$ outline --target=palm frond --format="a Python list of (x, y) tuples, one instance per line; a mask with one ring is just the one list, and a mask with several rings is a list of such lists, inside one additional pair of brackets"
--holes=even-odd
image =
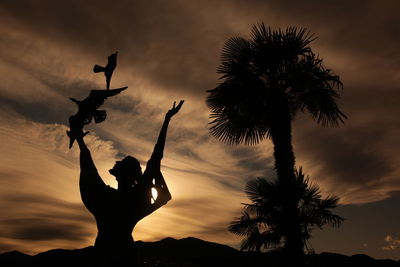
[(213, 119), (210, 123), (210, 133), (221, 141), (228, 144), (238, 144), (242, 143), (250, 145), (257, 144), (263, 139), (269, 136), (269, 127), (268, 122), (269, 114), (264, 112), (261, 105), (256, 103), (260, 102), (261, 97), (257, 97), (252, 92), (258, 89), (249, 92), (243, 88), (254, 88), (259, 86), (255, 84), (248, 87), (243, 87), (244, 79), (240, 83), (233, 81), (220, 83), (215, 89), (209, 91), (209, 95), (207, 99), (207, 104), (211, 110), (210, 119)]
[(260, 251), (262, 246), (264, 242), (263, 237), (259, 231), (257, 227), (253, 228), (251, 232), (246, 236), (241, 243), (241, 251), (245, 250), (254, 251)]
[(290, 51), (289, 54), (292, 53), (295, 55), (303, 55), (309, 53), (311, 50), (309, 44), (317, 38), (312, 34), (305, 28), (292, 27), (288, 27), (282, 37), (282, 43), (286, 46), (285, 49), (286, 51)]
[(231, 222), (228, 228), (229, 231), (239, 236), (248, 235), (254, 230), (253, 228), (258, 226), (258, 224), (262, 224), (263, 222), (262, 218), (254, 217), (250, 216), (247, 212), (243, 212), (241, 217), (236, 219)]
[(344, 220), (345, 219), (338, 215), (332, 214), (330, 212), (326, 214), (325, 213), (322, 219), (322, 225), (327, 224), (331, 226), (332, 227), (336, 227), (336, 228), (340, 227)]
[(347, 117), (338, 107), (336, 103), (337, 100), (340, 96), (339, 91), (343, 86), (340, 80), (340, 77), (332, 73), (330, 69), (325, 69), (322, 65), (322, 60), (317, 57), (311, 52), (294, 66), (291, 66), (291, 77), (288, 79), (291, 86), (291, 94), (294, 94), (295, 103), (293, 105), (298, 107), (301, 111), (307, 110), (318, 123), (324, 126), (336, 127), (343, 123)]
[(332, 213), (331, 210), (337, 207), (338, 202), (340, 198), (329, 196), (327, 198), (320, 201), (318, 209), (320, 214), (322, 224), (327, 224), (333, 227), (340, 227), (341, 223), (345, 220), (343, 218), (339, 216)]
[(248, 62), (251, 54), (251, 47), (249, 42), (245, 39), (241, 37), (234, 37), (228, 39), (225, 43), (221, 53), (221, 65), (217, 73), (226, 74), (228, 71), (223, 66), (238, 63), (244, 63)]
[(258, 179), (251, 180), (247, 183), (245, 188), (245, 192), (251, 201), (256, 202), (258, 199), (267, 197), (274, 193), (274, 190), (276, 190), (275, 182), (273, 181), (269, 181), (265, 179), (261, 178), (256, 178)]
[(279, 247), (282, 243), (282, 236), (273, 231), (269, 230), (262, 232), (257, 228), (252, 228), (253, 231), (248, 234), (241, 244), (241, 250), (256, 251), (260, 252), (262, 248), (267, 249), (271, 249)]

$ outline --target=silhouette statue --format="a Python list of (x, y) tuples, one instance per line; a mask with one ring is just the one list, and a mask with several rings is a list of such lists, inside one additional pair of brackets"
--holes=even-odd
[(105, 78), (106, 76), (106, 81), (107, 89), (111, 88), (110, 87), (111, 75), (112, 77), (113, 72), (116, 67), (117, 63), (117, 56), (118, 52), (114, 52), (116, 53), (110, 55), (108, 58), (108, 62), (106, 66), (104, 67), (101, 66), (96, 64), (95, 66), (94, 64), (93, 70), (95, 73), (104, 72)]
[(78, 112), (74, 115), (69, 118), (70, 127), (70, 131), (67, 131), (67, 135), (70, 137), (70, 141), (69, 148), (71, 148), (79, 131), (82, 129), (83, 125), (89, 124), (92, 120), (93, 117), (96, 123), (100, 123), (105, 120), (107, 115), (105, 110), (97, 110), (104, 102), (105, 99), (111, 96), (114, 96), (129, 87), (124, 87), (122, 88), (107, 90), (91, 90), (91, 91), (88, 97), (81, 101), (71, 98), (70, 99), (78, 105)]
[[(101, 265), (108, 266), (131, 266), (136, 263), (132, 232), (136, 224), (142, 219), (164, 205), (171, 199), (171, 195), (166, 184), (160, 169), (160, 165), (164, 149), (168, 126), (171, 119), (181, 108), (184, 101), (180, 101), (176, 107), (174, 102), (173, 106), (166, 114), (156, 145), (143, 174), (138, 160), (131, 156), (126, 157), (115, 164), (109, 171), (116, 179), (118, 183), (118, 189), (107, 186), (99, 175), (90, 153), (84, 141), (84, 134), (81, 126), (74, 133), (80, 149), (80, 191), (82, 200), (87, 209), (94, 215), (97, 224), (98, 234), (95, 243), (95, 247), (101, 259)], [(157, 197), (152, 197), (152, 189), (157, 189)]]

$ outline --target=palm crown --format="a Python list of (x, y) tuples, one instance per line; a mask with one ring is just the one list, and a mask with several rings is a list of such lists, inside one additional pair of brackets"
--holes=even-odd
[(245, 204), (241, 217), (231, 222), (229, 230), (237, 235), (245, 237), (241, 245), (241, 250), (256, 250), (278, 248), (285, 245), (285, 222), (286, 219), (282, 211), (285, 200), (284, 198), (295, 198), (298, 204), (299, 216), (299, 222), (301, 226), (301, 239), (304, 247), (308, 248), (307, 242), (311, 236), (310, 232), (315, 227), (321, 228), (326, 224), (335, 227), (339, 227), (343, 220), (340, 216), (333, 214), (330, 210), (336, 207), (338, 200), (336, 197), (329, 197), (322, 199), (318, 186), (314, 185), (309, 182), (309, 177), (304, 175), (301, 168), (296, 173), (296, 186), (295, 195), (287, 196), (278, 180), (268, 180), (261, 178), (249, 181), (246, 186), (245, 192), (251, 201), (251, 204)]
[(322, 66), (322, 61), (311, 50), (309, 45), (315, 38), (303, 28), (289, 27), (285, 31), (266, 28), (263, 23), (253, 27), (250, 39), (235, 37), (228, 39), (222, 51), (221, 58), (221, 64), (218, 70), (221, 82), (213, 89), (208, 91), (207, 103), (211, 110), (211, 133), (225, 143), (239, 143), (254, 144), (259, 142), (264, 138), (270, 136), (271, 132), (281, 119), (293, 119), (298, 111), (308, 111), (315, 120), (325, 126), (338, 126), (346, 117), (339, 109), (335, 102), (339, 95), (338, 89), (342, 87), (339, 77)]

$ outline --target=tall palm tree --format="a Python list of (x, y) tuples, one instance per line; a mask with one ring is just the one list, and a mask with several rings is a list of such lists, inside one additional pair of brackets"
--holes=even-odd
[[(260, 178), (247, 182), (245, 192), (252, 203), (246, 204), (242, 212), (242, 216), (231, 222), (229, 229), (232, 232), (240, 236), (244, 236), (241, 246), (241, 250), (259, 251), (263, 249), (268, 250), (279, 248), (284, 246), (286, 236), (282, 227), (282, 222), (285, 218), (282, 213), (285, 195), (282, 186), (276, 179), (270, 180)], [(316, 227), (321, 228), (325, 225), (329, 225), (333, 227), (339, 227), (344, 219), (330, 211), (337, 206), (338, 198), (330, 196), (324, 199), (321, 198), (319, 187), (309, 182), (309, 177), (304, 175), (301, 168), (295, 174), (295, 196), (298, 202), (299, 218), (301, 234), (301, 239), (303, 246), (308, 249), (311, 247), (306, 244), (311, 237), (311, 231)]]
[[(261, 24), (252, 27), (250, 39), (235, 37), (228, 39), (222, 50), (221, 59), (221, 64), (218, 70), (221, 82), (213, 89), (208, 91), (207, 103), (211, 111), (210, 132), (223, 142), (230, 144), (256, 144), (266, 138), (271, 138), (274, 148), (275, 168), (279, 181), (285, 189), (285, 195), (289, 196), (294, 193), (295, 169), (295, 159), (292, 143), (291, 123), (299, 111), (308, 113), (321, 125), (334, 127), (344, 122), (345, 114), (341, 112), (336, 103), (342, 85), (340, 78), (322, 65), (322, 60), (313, 53), (309, 45), (314, 39), (313, 35), (303, 28), (290, 27), (285, 30), (273, 30)], [(283, 211), (287, 219), (284, 223), (286, 230), (286, 246), (288, 250), (300, 252), (303, 246), (300, 239), (299, 216), (296, 202), (292, 198), (288, 198), (284, 204)]]

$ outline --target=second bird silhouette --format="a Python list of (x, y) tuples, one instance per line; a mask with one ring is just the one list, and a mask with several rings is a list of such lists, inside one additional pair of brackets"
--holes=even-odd
[(94, 64), (93, 70), (95, 73), (104, 72), (105, 78), (106, 76), (106, 81), (107, 89), (111, 88), (110, 87), (110, 83), (113, 72), (116, 67), (117, 63), (117, 56), (118, 52), (116, 52), (108, 56), (108, 62), (106, 66), (104, 67), (96, 64), (95, 66)]

